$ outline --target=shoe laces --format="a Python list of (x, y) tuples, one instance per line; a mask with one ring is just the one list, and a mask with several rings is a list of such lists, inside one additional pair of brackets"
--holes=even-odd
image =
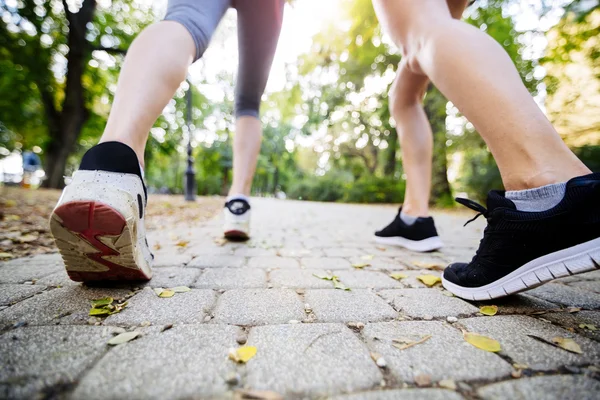
[(465, 226), (474, 221), (479, 217), (483, 215), (487, 219), (489, 219), (489, 212), (487, 208), (480, 204), (472, 200), (464, 198), (455, 198), (455, 201), (464, 206), (478, 212), (473, 218), (467, 221), (464, 225)]

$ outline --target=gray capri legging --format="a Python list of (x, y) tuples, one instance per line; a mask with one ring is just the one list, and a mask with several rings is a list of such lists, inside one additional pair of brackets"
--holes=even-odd
[(190, 33), (196, 45), (196, 52), (195, 61), (203, 55), (218, 24), (229, 7), (236, 8), (238, 16), (238, 30), (239, 62), (235, 96), (235, 117), (246, 116), (258, 117), (261, 100), (269, 75), (281, 28), (285, 0), (169, 0), (165, 20), (178, 22), (184, 26)]

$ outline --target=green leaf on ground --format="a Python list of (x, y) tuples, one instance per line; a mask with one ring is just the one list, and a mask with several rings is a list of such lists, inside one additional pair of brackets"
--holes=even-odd
[(465, 340), (472, 345), (480, 349), (490, 352), (498, 352), (501, 350), (501, 346), (499, 342), (491, 338), (476, 333), (466, 332), (463, 335)]
[(125, 343), (130, 341), (140, 336), (140, 332), (124, 332), (114, 337), (107, 342), (110, 345), (117, 345)]
[(350, 291), (351, 289), (343, 284), (339, 281), (338, 281), (337, 277), (334, 277), (333, 280), (334, 288), (346, 291)]
[(93, 308), (89, 311), (89, 315), (92, 316), (106, 316), (110, 315), (111, 311), (110, 309), (106, 308)]
[(337, 277), (336, 276), (320, 275), (313, 273), (313, 277), (314, 276), (320, 279), (332, 281), (333, 279), (337, 279)]
[(480, 308), (480, 312), (481, 314), (489, 316), (493, 316), (497, 314), (498, 310), (498, 306), (494, 305), (489, 305), (491, 306), (483, 306)]
[(353, 268), (360, 269), (371, 266), (371, 264), (369, 263), (356, 263), (352, 264), (352, 266)]
[(92, 307), (95, 308), (101, 308), (112, 304), (114, 300), (112, 297), (107, 297), (99, 299), (96, 300), (92, 300)]

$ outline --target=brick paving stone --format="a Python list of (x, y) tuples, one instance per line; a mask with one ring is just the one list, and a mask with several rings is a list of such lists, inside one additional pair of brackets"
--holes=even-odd
[(120, 313), (109, 316), (105, 321), (106, 325), (116, 324), (121, 325), (136, 325), (148, 322), (155, 324), (184, 323), (191, 323), (202, 322), (207, 313), (214, 304), (216, 296), (214, 292), (210, 290), (192, 290), (188, 292), (180, 293), (176, 293), (173, 297), (167, 298), (159, 298), (154, 291), (149, 288), (146, 288), (128, 300), (128, 306)]
[(321, 258), (313, 257), (306, 257), (301, 259), (301, 266), (307, 269), (320, 269), (327, 270), (348, 269), (352, 269), (351, 264), (348, 260), (342, 258), (336, 257)]
[(245, 246), (237, 249), (233, 252), (237, 256), (251, 257), (266, 256), (276, 256), (277, 249), (270, 249), (259, 247), (251, 247)]
[(581, 307), (591, 309), (600, 309), (600, 294), (595, 293), (580, 289), (564, 285), (550, 283), (531, 290), (527, 292), (528, 294), (542, 299), (551, 302), (571, 307)]
[(498, 306), (498, 314), (506, 314), (510, 315), (519, 314), (527, 314), (536, 312), (561, 308), (561, 306), (529, 295), (525, 293), (521, 293), (488, 301), (474, 302), (479, 307), (487, 305), (494, 305)]
[(246, 261), (245, 257), (240, 256), (226, 255), (212, 255), (208, 256), (199, 256), (193, 259), (186, 267), (207, 268), (237, 268), (241, 267), (245, 265)]
[(90, 288), (79, 285), (54, 289), (44, 292), (22, 301), (0, 312), (0, 327), (5, 327), (20, 322), (25, 322), (30, 325), (39, 325), (55, 323), (68, 324), (88, 324), (91, 300), (103, 298), (108, 296), (118, 299), (124, 298), (131, 291), (123, 289)]
[(6, 262), (0, 263), (0, 283), (22, 283), (28, 281), (36, 280), (65, 268), (59, 254), (49, 254), (17, 259)]
[(319, 322), (365, 322), (387, 320), (397, 317), (397, 313), (382, 299), (370, 291), (360, 289), (348, 291), (333, 289), (315, 289), (313, 290), (307, 290), (305, 294), (305, 302), (309, 304)]
[(305, 257), (318, 257), (322, 255), (322, 251), (318, 250), (314, 250), (308, 249), (301, 247), (291, 247), (289, 248), (282, 248), (277, 251), (277, 255), (284, 257), (290, 257), (294, 258)]
[(260, 256), (256, 257), (250, 258), (248, 265), (251, 268), (258, 268), (273, 269), (282, 268), (280, 269), (289, 268), (299, 268), (299, 264), (297, 260), (293, 258), (286, 257), (268, 256)]
[(58, 391), (67, 389), (75, 383), (82, 372), (93, 364), (107, 349), (108, 332), (111, 328), (86, 326), (41, 326), (37, 327), (25, 327), (10, 331), (0, 336), (0, 352), (2, 360), (0, 364), (0, 398), (9, 399), (26, 399), (55, 397)]
[(275, 287), (300, 288), (327, 289), (334, 287), (332, 282), (315, 277), (314, 274), (322, 276), (324, 275), (328, 275), (326, 271), (317, 269), (282, 269), (269, 272), (269, 282)]
[(91, 371), (84, 376), (72, 395), (73, 399), (148, 399), (216, 397), (221, 399), (228, 388), (225, 380), (229, 372), (235, 371), (235, 365), (227, 359), (228, 349), (237, 346), (235, 340), (238, 329), (234, 327), (207, 324), (178, 326), (161, 333), (147, 335), (126, 344), (117, 346), (98, 362)]
[(555, 375), (551, 376), (543, 376), (519, 379), (496, 383), (485, 386), (477, 390), (477, 394), (484, 400), (491, 399), (532, 399), (555, 400), (575, 399), (580, 400), (592, 400), (597, 399), (600, 392), (600, 382), (596, 380), (582, 376), (572, 375)]
[(73, 286), (80, 286), (81, 284), (80, 282), (76, 282), (70, 279), (65, 269), (64, 268), (59, 271), (46, 276), (36, 281), (36, 285), (42, 285), (54, 287)]
[(217, 289), (250, 288), (262, 288), (266, 287), (266, 274), (265, 270), (253, 268), (216, 268), (205, 270), (193, 286), (198, 288)]
[(195, 258), (201, 257), (202, 258), (218, 257), (223, 256), (231, 256), (234, 252), (237, 247), (227, 244), (223, 246), (219, 246), (212, 242), (213, 243), (198, 244), (194, 244), (187, 248), (186, 249), (185, 253)]
[(400, 288), (405, 287), (398, 281), (391, 278), (386, 274), (378, 271), (371, 271), (369, 266), (362, 270), (345, 270), (335, 271), (335, 275), (339, 276), (340, 280), (347, 286), (353, 289), (356, 288), (373, 288), (377, 289)]
[(304, 307), (296, 293), (292, 290), (282, 289), (235, 289), (224, 292), (220, 297), (214, 312), (214, 321), (239, 325), (256, 325), (284, 323), (293, 320), (303, 320), (305, 317)]
[[(553, 370), (565, 365), (580, 365), (600, 362), (600, 347), (597, 343), (548, 323), (526, 316), (494, 316), (465, 319), (458, 321), (470, 331), (485, 335), (493, 338), (501, 344), (503, 353), (508, 355), (515, 363), (524, 364), (535, 370)], [(574, 354), (539, 341), (527, 335), (533, 335), (550, 341), (555, 337), (570, 337), (581, 346), (583, 354)]]
[(185, 254), (159, 253), (154, 253), (155, 257), (152, 263), (152, 267), (156, 268), (169, 267), (182, 267), (191, 261), (192, 258), (191, 255)]
[(161, 267), (153, 270), (153, 278), (148, 282), (148, 286), (156, 288), (159, 287), (166, 288), (170, 288), (178, 286), (191, 286), (197, 279), (201, 272), (200, 270), (195, 268), (175, 267)]
[(400, 389), (363, 392), (339, 396), (333, 397), (332, 400), (459, 400), (464, 399), (459, 393), (444, 389), (424, 388), (422, 389)]
[(39, 284), (33, 285), (2, 284), (0, 287), (0, 305), (7, 305), (15, 303), (32, 296), (46, 289), (46, 286), (40, 285)]
[[(389, 371), (396, 379), (412, 383), (417, 375), (430, 375), (433, 383), (444, 379), (452, 379), (458, 381), (473, 381), (498, 379), (510, 376), (512, 366), (493, 353), (486, 352), (478, 349), (465, 342), (459, 330), (438, 321), (404, 321), (402, 322), (389, 322), (368, 324), (363, 331), (363, 335), (366, 339), (368, 347), (373, 351), (382, 355), (387, 362)], [(400, 350), (392, 346), (392, 339), (404, 338), (415, 341), (423, 338), (431, 334), (431, 338), (422, 343), (406, 349)]]
[(258, 348), (257, 354), (247, 365), (247, 387), (259, 390), (272, 390), (288, 398), (301, 398), (323, 396), (344, 392), (371, 388), (381, 381), (382, 375), (370, 357), (367, 349), (349, 329), (340, 324), (289, 324), (253, 328), (249, 335), (248, 344)]
[[(575, 313), (561, 312), (542, 314), (541, 317), (565, 328), (571, 328), (581, 335), (588, 337), (597, 341), (600, 341), (600, 311), (584, 311), (586, 310)], [(580, 327), (579, 324), (585, 324), (594, 325), (597, 330), (592, 330)]]
[(324, 248), (323, 251), (327, 257), (350, 257), (361, 256), (366, 254), (365, 252), (359, 249), (355, 248)]
[(593, 292), (598, 293), (600, 294), (600, 282), (598, 281), (579, 281), (577, 282), (569, 283), (568, 286), (569, 286)]
[(414, 289), (384, 290), (378, 293), (384, 298), (391, 301), (395, 309), (404, 315), (416, 318), (422, 318), (426, 316), (430, 316), (436, 318), (452, 316), (456, 317), (472, 315), (479, 312), (478, 308), (457, 297), (449, 297), (444, 295), (440, 290), (431, 288), (432, 289)]

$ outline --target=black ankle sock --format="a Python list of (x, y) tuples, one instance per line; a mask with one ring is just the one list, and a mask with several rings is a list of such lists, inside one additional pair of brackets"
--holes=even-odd
[(79, 169), (82, 170), (98, 170), (112, 172), (133, 174), (138, 175), (143, 181), (140, 165), (136, 154), (131, 147), (119, 142), (105, 142), (97, 145), (88, 150), (83, 157)]

